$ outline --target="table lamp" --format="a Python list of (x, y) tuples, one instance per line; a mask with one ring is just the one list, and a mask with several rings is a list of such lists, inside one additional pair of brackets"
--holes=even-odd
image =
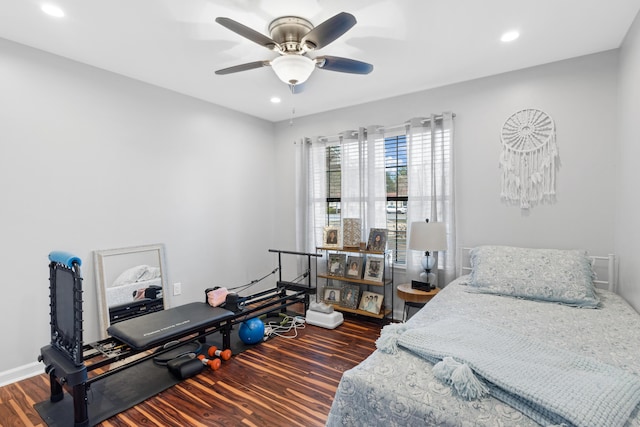
[(445, 223), (439, 222), (429, 222), (428, 219), (424, 222), (412, 222), (409, 243), (409, 249), (414, 250), (424, 251), (424, 256), (420, 262), (424, 271), (420, 275), (420, 281), (412, 280), (412, 288), (427, 291), (435, 289), (435, 274), (431, 273), (431, 269), (435, 266), (435, 258), (430, 256), (430, 252), (447, 250), (446, 227)]

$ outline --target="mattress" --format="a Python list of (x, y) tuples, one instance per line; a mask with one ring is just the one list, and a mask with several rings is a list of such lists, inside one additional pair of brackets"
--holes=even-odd
[[(409, 327), (419, 327), (441, 319), (453, 316), (465, 317), (507, 329), (555, 347), (593, 358), (640, 376), (640, 315), (618, 295), (606, 290), (596, 290), (601, 303), (598, 309), (577, 308), (550, 302), (534, 301), (504, 296), (466, 292), (468, 278), (463, 276), (450, 284), (407, 322)], [(527, 416), (493, 397), (486, 397), (476, 400), (466, 400), (456, 395), (449, 386), (436, 379), (432, 373), (433, 365), (421, 357), (400, 347), (398, 354), (388, 354), (377, 350), (359, 365), (344, 373), (334, 399), (326, 425), (369, 426), (379, 425), (426, 426), (535, 426), (539, 425)], [(640, 414), (637, 406), (627, 423), (626, 427), (640, 427)]]

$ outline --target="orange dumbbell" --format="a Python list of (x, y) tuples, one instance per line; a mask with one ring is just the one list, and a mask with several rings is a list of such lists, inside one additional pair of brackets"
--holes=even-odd
[(230, 359), (232, 355), (232, 353), (230, 349), (220, 350), (218, 350), (216, 346), (210, 346), (208, 350), (208, 355), (211, 357), (218, 357), (226, 361)]
[(221, 364), (221, 363), (220, 359), (207, 359), (203, 354), (199, 354), (201, 355), (198, 355), (198, 359), (200, 359), (204, 365), (208, 366), (214, 371), (220, 368)]

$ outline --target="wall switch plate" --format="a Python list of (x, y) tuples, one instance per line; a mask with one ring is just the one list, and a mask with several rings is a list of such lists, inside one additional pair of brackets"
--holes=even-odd
[(174, 296), (182, 294), (181, 293), (181, 288), (182, 286), (180, 282), (173, 284), (173, 294)]

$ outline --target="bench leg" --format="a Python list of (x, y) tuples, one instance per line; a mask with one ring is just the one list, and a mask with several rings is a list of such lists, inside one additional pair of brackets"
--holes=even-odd
[(50, 401), (55, 403), (63, 400), (64, 396), (63, 389), (57, 378), (53, 369), (49, 372), (50, 386)]
[(85, 383), (74, 385), (72, 392), (73, 396), (74, 410), (74, 427), (85, 427), (89, 426), (89, 423), (87, 407), (87, 387)]
[(223, 349), (229, 349), (231, 346), (231, 332), (232, 326), (230, 322), (226, 322), (222, 325), (222, 329), (221, 331), (223, 338)]

